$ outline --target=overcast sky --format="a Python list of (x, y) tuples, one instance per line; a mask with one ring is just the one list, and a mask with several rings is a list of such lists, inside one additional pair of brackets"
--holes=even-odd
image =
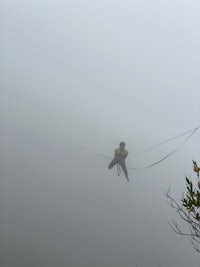
[[(167, 224), (175, 219), (182, 225), (181, 221), (167, 203), (165, 192), (171, 186), (172, 194), (179, 200), (185, 187), (185, 175), (192, 175), (192, 159), (195, 158), (200, 164), (200, 130), (179, 151), (158, 165), (144, 171), (143, 167), (160, 159), (183, 142), (187, 135), (143, 155), (130, 158), (134, 154), (160, 142), (194, 128), (200, 126), (199, 92), (200, 46), (199, 26), (200, 22), (200, 5), (198, 0), (171, 0), (165, 1), (151, 0), (19, 0), (1, 0), (0, 52), (1, 56), (0, 72), (1, 96), (1, 135), (0, 228), (1, 232), (0, 245), (1, 267), (65, 267), (129, 267), (133, 266), (144, 267), (164, 266), (169, 267), (199, 267), (200, 255), (193, 248), (187, 238), (176, 235)], [(129, 170), (130, 183), (126, 181), (123, 174), (118, 178), (116, 168), (107, 170), (108, 160), (92, 152), (96, 151), (110, 157), (120, 141), (125, 141), (129, 152), (127, 162), (130, 166), (139, 167), (138, 171)], [(81, 149), (80, 145), (85, 146), (88, 150)]]

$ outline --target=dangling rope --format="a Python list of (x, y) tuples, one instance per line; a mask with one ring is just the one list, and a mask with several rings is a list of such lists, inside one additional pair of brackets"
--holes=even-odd
[(121, 167), (119, 163), (117, 163), (117, 173), (119, 177), (121, 174)]

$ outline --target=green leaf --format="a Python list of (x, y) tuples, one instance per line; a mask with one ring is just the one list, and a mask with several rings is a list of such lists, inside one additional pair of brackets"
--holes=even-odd
[(190, 182), (188, 178), (186, 176), (186, 181), (188, 185)]

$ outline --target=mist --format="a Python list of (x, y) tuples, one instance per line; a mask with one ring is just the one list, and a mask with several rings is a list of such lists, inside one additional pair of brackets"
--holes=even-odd
[[(149, 169), (142, 168), (161, 159), (184, 141), (185, 136), (139, 156), (133, 157), (136, 153), (186, 131), (200, 126), (199, 91), (200, 46), (199, 25), (199, 2), (195, 0), (189, 1), (128, 0), (120, 1), (63, 0), (7, 1), (2, 0), (1, 4), (0, 49), (0, 103), (1, 107), (0, 158), (0, 228), (1, 232), (0, 245), (0, 262), (2, 267), (52, 267), (56, 266), (83, 267), (127, 267), (131, 266), (146, 267), (162, 266), (171, 267), (198, 267), (200, 258), (187, 238), (175, 234), (170, 228), (168, 223), (174, 218), (182, 225), (181, 220), (168, 204), (164, 193), (170, 188), (176, 199), (180, 199), (185, 187), (185, 175), (192, 175), (192, 159), (200, 162), (199, 145), (199, 131), (179, 150), (166, 160)], [(135, 170), (128, 169), (130, 182), (126, 181), (123, 173), (118, 177), (116, 168), (108, 170), (110, 160), (98, 154), (112, 158), (115, 150), (121, 141), (125, 141), (128, 152), (127, 165), (139, 169)]]

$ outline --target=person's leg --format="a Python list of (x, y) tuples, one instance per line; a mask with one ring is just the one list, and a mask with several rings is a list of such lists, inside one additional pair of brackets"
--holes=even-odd
[(108, 169), (114, 168), (113, 167), (117, 162), (115, 158), (110, 162), (109, 166), (108, 164)]
[(125, 175), (125, 176), (129, 182), (128, 174), (128, 171), (127, 170), (125, 161), (121, 162), (120, 161), (120, 165)]

